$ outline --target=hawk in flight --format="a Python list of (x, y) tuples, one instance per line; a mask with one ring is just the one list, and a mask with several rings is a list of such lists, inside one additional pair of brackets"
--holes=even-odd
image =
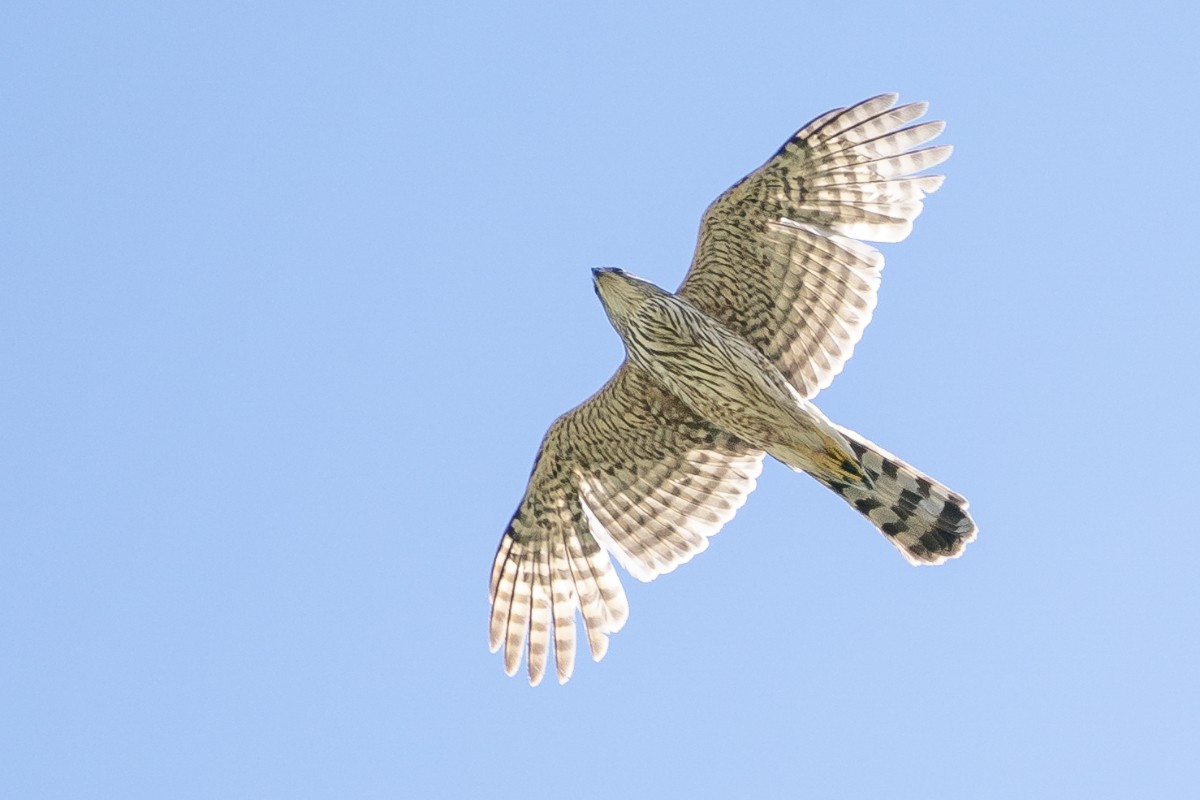
[(907, 237), (927, 195), (940, 187), (942, 176), (914, 174), (945, 161), (951, 146), (921, 147), (945, 128), (941, 121), (912, 124), (926, 112), (927, 103), (898, 105), (892, 93), (820, 115), (789, 139), (765, 164), (721, 195), (704, 213), (691, 269), (675, 294), (617, 269), (594, 269), (594, 289), (625, 346), (625, 360), (604, 388), (551, 424), (535, 460), (527, 490), (501, 540), (490, 577), (490, 648), (504, 650), (505, 671), (515, 675), (525, 649), (531, 685), (544, 677), (552, 644), (558, 681), (567, 682), (574, 668), (578, 609), (594, 660), (605, 656), (608, 634), (620, 629), (628, 616), (627, 600), (610, 555), (638, 580), (649, 581), (701, 552), (753, 491), (765, 454), (820, 481), (868, 519), (912, 564), (937, 564), (960, 554), (977, 533), (964, 498), (850, 430), (830, 421), (810, 400), (840, 372), (871, 317), (884, 262), (880, 252), (860, 241), (897, 242)]

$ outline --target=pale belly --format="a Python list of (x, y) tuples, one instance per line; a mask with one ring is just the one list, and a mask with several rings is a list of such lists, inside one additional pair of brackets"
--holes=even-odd
[(723, 327), (708, 337), (685, 341), (657, 342), (635, 360), (700, 417), (793, 468), (838, 481), (856, 481), (864, 476), (846, 441), (815, 406), (801, 397), (774, 365), (753, 346)]

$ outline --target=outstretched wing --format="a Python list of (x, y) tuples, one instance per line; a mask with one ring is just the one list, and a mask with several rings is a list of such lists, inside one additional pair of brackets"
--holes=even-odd
[(692, 265), (677, 293), (757, 346), (807, 399), (829, 385), (851, 355), (873, 313), (883, 260), (880, 253), (858, 239), (893, 242), (906, 238), (922, 208), (923, 198), (941, 186), (942, 176), (911, 174), (945, 161), (951, 151), (949, 145), (912, 150), (937, 136), (945, 126), (939, 121), (908, 125), (925, 114), (927, 103), (895, 106), (898, 95), (886, 94), (819, 116), (791, 137), (769, 161), (720, 196), (705, 212)]
[(581, 611), (593, 658), (598, 661), (607, 650), (607, 634), (621, 628), (629, 610), (621, 583), (608, 557), (609, 552), (634, 576), (645, 581), (671, 570), (707, 547), (708, 538), (730, 520), (755, 486), (764, 454), (702, 420), (637, 368), (625, 363), (598, 393), (554, 422), (544, 438), (525, 495), (500, 542), (492, 570), (490, 644), (493, 652), (504, 646), (505, 671), (514, 675), (527, 641), (530, 684), (538, 684), (544, 673), (552, 636), (559, 682), (565, 682), (573, 671), (576, 642), (575, 611)]

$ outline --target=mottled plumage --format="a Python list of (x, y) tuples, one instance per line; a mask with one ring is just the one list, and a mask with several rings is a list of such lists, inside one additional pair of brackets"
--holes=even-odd
[(911, 175), (948, 158), (949, 146), (917, 148), (942, 132), (942, 122), (913, 124), (927, 109), (924, 103), (895, 106), (895, 94), (828, 112), (799, 130), (768, 162), (720, 196), (705, 213), (691, 269), (675, 295), (616, 269), (594, 270), (597, 294), (626, 347), (626, 361), (599, 392), (555, 421), (542, 442), (527, 490), (500, 543), (491, 574), (491, 650), (504, 649), (505, 670), (514, 675), (525, 649), (531, 684), (541, 682), (553, 643), (557, 676), (564, 683), (574, 670), (577, 610), (581, 614), (593, 659), (604, 657), (608, 635), (624, 625), (629, 607), (609, 554), (637, 579), (649, 581), (702, 551), (754, 488), (764, 453), (813, 476), (873, 522), (911, 563), (940, 563), (959, 554), (976, 533), (964, 498), (854, 433), (830, 421), (809, 401), (839, 373), (871, 318), (883, 264), (882, 255), (858, 239), (893, 242), (906, 238), (926, 196), (941, 186), (941, 176)]

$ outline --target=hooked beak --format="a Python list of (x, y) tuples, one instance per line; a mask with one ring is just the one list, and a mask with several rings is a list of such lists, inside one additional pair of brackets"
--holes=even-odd
[(622, 269), (611, 267), (598, 267), (592, 269), (593, 277), (594, 281), (598, 281), (604, 274), (623, 274)]

